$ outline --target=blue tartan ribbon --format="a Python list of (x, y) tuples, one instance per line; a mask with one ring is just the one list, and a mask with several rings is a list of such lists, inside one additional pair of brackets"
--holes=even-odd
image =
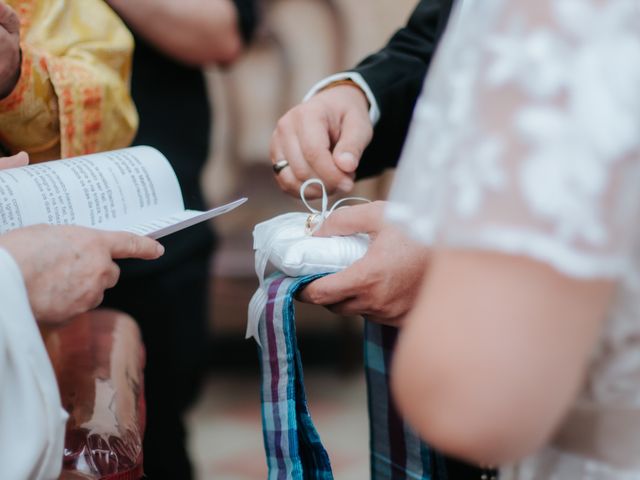
[(419, 439), (418, 435), (402, 420), (395, 406), (390, 390), (390, 380), (389, 375), (392, 355), (398, 335), (398, 329), (365, 321), (365, 331), (364, 348), (370, 430), (370, 460), (372, 480), (398, 480), (402, 479), (435, 480), (446, 480), (447, 476), (444, 457), (436, 452)]
[(268, 301), (260, 322), (258, 332), (261, 345), (260, 351), (262, 378), (261, 397), (264, 442), (267, 459), (269, 480), (334, 480), (329, 457), (321, 442), (308, 410), (304, 385), (301, 357), (297, 346), (293, 298), (296, 292), (318, 276), (311, 276), (299, 278), (289, 278), (282, 275), (275, 275), (266, 280), (264, 287), (268, 292)]
[[(290, 278), (278, 273), (266, 280), (264, 287), (268, 293), (267, 305), (259, 324), (260, 352), (262, 375), (261, 393), (264, 443), (266, 452), (269, 480), (333, 480), (330, 458), (321, 442), (308, 410), (304, 386), (301, 356), (297, 344), (295, 324), (294, 297), (299, 290), (322, 275)], [(365, 330), (365, 360), (370, 428), (370, 446), (371, 480), (417, 479), (422, 480), (447, 480), (443, 458), (422, 442), (400, 417), (393, 403), (389, 388), (389, 368), (398, 330), (366, 321)]]

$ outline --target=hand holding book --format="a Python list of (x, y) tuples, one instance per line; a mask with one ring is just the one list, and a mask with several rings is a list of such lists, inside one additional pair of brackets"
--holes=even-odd
[(178, 181), (168, 161), (160, 152), (147, 146), (121, 150), (26, 166), (27, 158), (24, 154), (0, 159), (0, 248), (9, 252), (18, 265), (26, 286), (32, 311), (39, 322), (58, 323), (101, 304), (105, 290), (116, 284), (120, 270), (113, 260), (128, 258), (155, 259), (163, 254), (164, 248), (153, 240), (229, 211), (247, 200), (242, 199), (206, 212), (185, 210)]
[(119, 278), (119, 267), (114, 263), (114, 259), (135, 258), (151, 260), (160, 257), (164, 251), (162, 245), (152, 239), (125, 232), (107, 232), (76, 226), (60, 226), (36, 225), (15, 230), (0, 236), (0, 247), (9, 252), (20, 269), (27, 290), (32, 312), (39, 323), (58, 323), (98, 306), (102, 301), (105, 290), (114, 286)]

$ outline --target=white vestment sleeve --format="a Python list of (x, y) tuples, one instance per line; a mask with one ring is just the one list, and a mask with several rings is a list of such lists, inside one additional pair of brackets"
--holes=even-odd
[(0, 479), (58, 479), (62, 464), (65, 426), (67, 415), (62, 408), (58, 388), (53, 369), (29, 304), (28, 297), (21, 273), (13, 258), (4, 250), (0, 248)]

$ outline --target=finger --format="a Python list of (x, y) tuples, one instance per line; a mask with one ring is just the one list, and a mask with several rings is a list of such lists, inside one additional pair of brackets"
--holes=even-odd
[(29, 155), (25, 152), (20, 152), (17, 154), (12, 156), (6, 157), (0, 157), (0, 169), (4, 169), (20, 167), (28, 165), (29, 161)]
[(382, 317), (378, 317), (374, 315), (364, 314), (367, 320), (378, 324), (390, 326), (397, 328), (401, 328), (403, 326), (406, 315), (404, 315), (388, 318)]
[[(296, 139), (293, 139), (291, 144), (284, 153), (275, 158), (286, 159), (290, 164), (276, 175), (276, 179), (283, 190), (297, 198), (300, 194), (300, 188), (303, 182), (310, 178), (316, 178), (319, 176), (307, 165), (300, 165), (301, 151)], [(322, 194), (322, 190), (319, 185), (314, 184), (308, 186), (304, 191), (305, 199), (311, 199), (321, 198)], [(287, 160), (292, 157), (291, 163)]]
[(342, 271), (321, 278), (312, 282), (299, 294), (298, 298), (303, 302), (324, 306), (336, 304), (357, 295), (364, 286), (358, 262)]
[(356, 233), (364, 233), (375, 234), (381, 229), (383, 221), (384, 202), (373, 202), (368, 204), (349, 206), (336, 209), (322, 224), (319, 229), (314, 232), (314, 236), (320, 236), (324, 237), (333, 236), (345, 236), (352, 235)]
[[(308, 162), (303, 153), (298, 136), (296, 135), (291, 135), (286, 138), (283, 143), (283, 158), (289, 162), (289, 167), (285, 169), (295, 177), (295, 187), (298, 192), (302, 183), (309, 179), (320, 177)], [(313, 191), (310, 187), (309, 192)]]
[(397, 327), (401, 326), (403, 320), (406, 315), (394, 316), (384, 317), (386, 316), (380, 316), (380, 312), (376, 312), (369, 303), (363, 297), (353, 297), (336, 304), (326, 306), (330, 311), (338, 315), (347, 316), (360, 316), (364, 317), (368, 320), (379, 324)]
[(285, 155), (283, 137), (289, 134), (281, 132), (285, 127), (280, 127), (273, 135), (270, 150), (271, 163), (274, 165), (283, 160), (289, 161), (289, 165), (276, 174), (274, 171), (276, 181), (282, 190), (294, 196), (299, 195), (299, 190), (301, 183), (296, 177), (291, 168), (289, 160)]
[(334, 148), (333, 153), (335, 164), (343, 171), (347, 173), (354, 173), (365, 149), (370, 142), (373, 134), (373, 129), (368, 114), (364, 113), (359, 110), (349, 110), (345, 115), (342, 121), (342, 126), (339, 138)]
[(279, 172), (275, 174), (276, 180), (282, 190), (294, 196), (299, 195), (299, 189), (301, 185), (307, 178), (311, 178), (313, 175), (310, 168), (305, 163), (299, 147), (297, 144), (295, 124), (296, 122), (295, 108), (289, 112), (279, 120), (276, 128), (273, 134), (270, 149), (270, 153), (271, 161), (273, 165), (281, 161), (287, 161), (288, 165)]
[(156, 241), (150, 238), (125, 232), (107, 232), (104, 233), (111, 255), (112, 259), (118, 259), (135, 258), (149, 260), (155, 259), (161, 256), (164, 252), (164, 247)]
[(317, 174), (317, 178), (320, 178), (324, 183), (329, 193), (333, 193), (337, 188), (343, 192), (349, 192), (353, 189), (354, 183), (352, 173), (345, 173), (336, 166), (330, 147), (330, 141), (328, 127), (320, 122), (310, 122), (307, 124), (301, 123), (298, 128), (298, 137), (300, 142), (302, 153), (306, 161)]
[(120, 275), (120, 268), (116, 263), (111, 262), (111, 263), (105, 274), (104, 290), (109, 289), (114, 287), (117, 283), (119, 279)]
[[(322, 189), (319, 185), (315, 184), (311, 184), (306, 186), (303, 193), (306, 200), (313, 200), (318, 199), (322, 197)], [(297, 193), (300, 194), (300, 192)]]
[[(301, 183), (296, 177), (293, 172), (289, 165), (275, 174), (276, 181), (281, 189), (285, 192), (295, 197), (298, 197)], [(280, 156), (280, 160), (285, 160), (284, 155)]]
[(104, 291), (99, 292), (101, 293), (96, 294), (96, 295), (93, 300), (89, 305), (88, 308), (84, 309), (84, 311), (92, 310), (96, 308), (102, 304), (104, 300)]
[(366, 316), (368, 312), (366, 310), (364, 303), (360, 298), (354, 297), (355, 298), (350, 298), (336, 304), (326, 306), (330, 311), (336, 314), (346, 316)]
[(0, 23), (9, 33), (14, 34), (19, 33), (20, 23), (19, 19), (17, 15), (11, 7), (1, 2), (0, 3)]

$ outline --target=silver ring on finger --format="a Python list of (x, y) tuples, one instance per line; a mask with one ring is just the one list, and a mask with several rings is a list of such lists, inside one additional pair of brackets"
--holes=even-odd
[(272, 165), (272, 168), (275, 175), (277, 175), (283, 170), (289, 166), (289, 162), (285, 159), (281, 159)]

